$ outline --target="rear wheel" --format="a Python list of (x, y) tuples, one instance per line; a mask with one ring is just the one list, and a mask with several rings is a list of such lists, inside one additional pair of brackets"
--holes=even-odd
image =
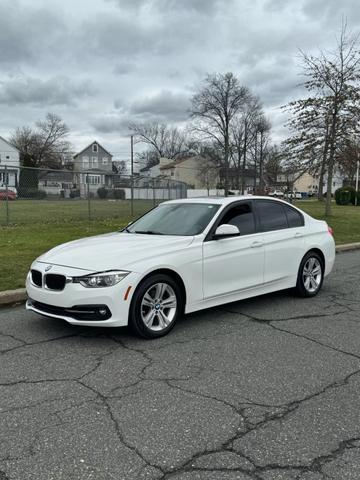
[(162, 274), (156, 274), (145, 279), (139, 286), (135, 292), (131, 304), (129, 318), (129, 324), (135, 333), (145, 338), (157, 338), (167, 334), (174, 326), (177, 319), (183, 312), (183, 301), (181, 291), (177, 283), (169, 276)]
[(296, 289), (297, 294), (303, 297), (312, 297), (316, 295), (320, 290), (323, 282), (324, 273), (324, 269), (323, 260), (320, 255), (315, 252), (308, 252), (302, 260), (299, 269), (297, 282)]

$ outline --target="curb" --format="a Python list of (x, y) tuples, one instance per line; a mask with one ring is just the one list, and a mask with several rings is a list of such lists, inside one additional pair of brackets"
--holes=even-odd
[(340, 252), (348, 251), (360, 249), (360, 242), (355, 242), (357, 243), (352, 243), (336, 246), (336, 251), (337, 253)]
[[(0, 306), (4, 306), (19, 303), (25, 302), (27, 297), (25, 288), (22, 289), (10, 290), (0, 292)], [(338, 253), (355, 250), (360, 250), (360, 242), (355, 242), (357, 243), (353, 243), (336, 246), (336, 253)]]
[(0, 292), (0, 306), (6, 305), (13, 304), (25, 301), (27, 297), (25, 288), (22, 289), (10, 290)]

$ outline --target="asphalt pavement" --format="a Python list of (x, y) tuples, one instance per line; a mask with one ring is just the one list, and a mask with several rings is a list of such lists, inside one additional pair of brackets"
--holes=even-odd
[(315, 299), (299, 299), (286, 291), (231, 304), (186, 316), (167, 337), (152, 341), (145, 341), (132, 336), (126, 328), (102, 329), (76, 327), (27, 312), (20, 306), (0, 310), (0, 480), (150, 480), (154, 479), (191, 480), (356, 480), (360, 477), (360, 251), (337, 254), (335, 270), (325, 281), (322, 292)]

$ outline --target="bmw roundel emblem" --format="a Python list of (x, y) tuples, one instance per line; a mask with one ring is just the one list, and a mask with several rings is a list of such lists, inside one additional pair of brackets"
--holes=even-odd
[(52, 267), (52, 265), (47, 265), (49, 266), (46, 266), (45, 270), (46, 272), (50, 270)]

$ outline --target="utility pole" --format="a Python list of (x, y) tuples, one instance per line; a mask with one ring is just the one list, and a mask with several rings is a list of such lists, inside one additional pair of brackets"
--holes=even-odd
[(131, 218), (133, 218), (134, 209), (133, 208), (133, 199), (134, 187), (133, 182), (134, 164), (133, 153), (134, 147), (133, 149), (134, 144), (133, 135), (130, 136), (131, 142)]
[(355, 206), (357, 206), (358, 202), (358, 195), (359, 177), (359, 158), (357, 161), (356, 182), (356, 184), (355, 188), (356, 192), (355, 193)]
[(260, 149), (259, 168), (259, 183), (260, 195), (264, 195), (263, 189), (264, 191), (263, 184), (263, 158), (264, 144), (263, 137), (264, 133), (262, 129), (260, 132)]

